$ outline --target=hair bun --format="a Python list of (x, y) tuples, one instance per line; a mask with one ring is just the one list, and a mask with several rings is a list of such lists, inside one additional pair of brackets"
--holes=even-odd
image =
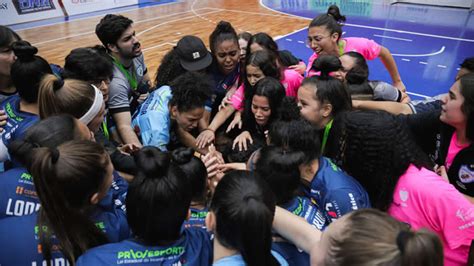
[(341, 14), (340, 11), (339, 7), (336, 5), (331, 5), (328, 9), (327, 14), (335, 19), (337, 23), (342, 24), (346, 21), (346, 17)]
[(320, 71), (321, 72), (320, 76), (323, 78), (328, 78), (330, 73), (336, 71), (341, 70), (342, 66), (340, 59), (336, 56), (330, 55), (323, 55), (321, 56), (320, 56), (313, 62), (312, 69), (316, 71)]
[(171, 156), (173, 161), (178, 164), (183, 164), (187, 163), (192, 159), (194, 155), (194, 151), (190, 148), (179, 148), (172, 151)]
[(170, 157), (168, 153), (163, 152), (156, 147), (149, 146), (144, 147), (134, 154), (134, 158), (138, 169), (138, 174), (142, 174), (148, 178), (159, 178), (163, 177), (164, 173), (166, 173), (170, 165)]
[(17, 41), (12, 44), (12, 48), (19, 61), (25, 62), (32, 61), (39, 50), (28, 42), (26, 41)]
[(221, 21), (217, 24), (216, 29), (221, 33), (236, 33), (230, 22), (225, 21)]

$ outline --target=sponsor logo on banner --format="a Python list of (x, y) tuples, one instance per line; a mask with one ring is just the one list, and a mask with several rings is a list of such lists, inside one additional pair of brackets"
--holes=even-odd
[(32, 13), (45, 11), (52, 10), (56, 9), (52, 0), (14, 0), (12, 1), (19, 15), (29, 14)]

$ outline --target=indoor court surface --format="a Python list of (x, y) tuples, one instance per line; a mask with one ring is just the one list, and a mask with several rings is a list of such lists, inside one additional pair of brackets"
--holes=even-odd
[[(65, 56), (74, 48), (90, 46), (100, 43), (94, 32), (96, 23), (107, 13), (119, 13), (134, 20), (134, 27), (141, 43), (148, 69), (153, 77), (163, 55), (184, 35), (196, 35), (208, 43), (208, 38), (218, 21), (223, 20), (230, 21), (237, 31), (266, 32), (278, 40), (280, 49), (287, 49), (306, 62), (312, 52), (306, 45), (307, 27), (311, 19), (321, 13), (326, 12), (328, 6), (336, 3), (347, 18), (346, 24), (343, 28), (344, 36), (354, 36), (372, 39), (386, 47), (391, 51), (396, 61), (402, 78), (413, 99), (418, 99), (447, 92), (463, 59), (474, 55), (474, 16), (470, 9), (397, 3), (393, 4), (386, 0), (333, 1), (287, 0), (213, 0), (207, 1), (185, 0), (181, 1), (166, 0), (162, 1), (143, 1), (138, 5), (69, 17), (67, 21), (63, 19), (52, 19), (10, 26), (24, 38), (40, 49), (40, 55), (52, 63), (63, 65)], [(371, 79), (391, 81), (379, 59), (370, 62)]]

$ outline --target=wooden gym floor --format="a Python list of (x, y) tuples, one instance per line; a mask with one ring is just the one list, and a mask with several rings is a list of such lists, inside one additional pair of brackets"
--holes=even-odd
[[(269, 10), (259, 5), (258, 0), (209, 0), (203, 1), (185, 0), (179, 2), (136, 9), (120, 13), (134, 21), (134, 27), (141, 43), (147, 66), (153, 80), (157, 69), (164, 54), (175, 45), (180, 38), (185, 35), (195, 35), (199, 37), (208, 45), (209, 36), (219, 21), (223, 20), (231, 22), (237, 32), (248, 31), (252, 33), (265, 32), (274, 37), (285, 35), (306, 27), (309, 23), (308, 19), (300, 18), (282, 14)], [(65, 56), (74, 48), (92, 46), (100, 43), (95, 34), (95, 27), (103, 15), (72, 21), (70, 21), (48, 26), (43, 26), (17, 31), (21, 36), (39, 49), (39, 54), (51, 63), (63, 65)]]

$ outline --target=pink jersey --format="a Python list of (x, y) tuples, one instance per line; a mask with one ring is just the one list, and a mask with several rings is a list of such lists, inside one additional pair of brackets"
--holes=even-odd
[[(285, 69), (282, 74), (282, 80), (280, 80), (281, 84), (285, 87), (286, 95), (292, 97), (297, 97), (297, 92), (303, 80), (303, 76), (294, 70), (290, 69)], [(244, 84), (242, 84), (236, 91), (231, 98), (232, 105), (235, 109), (240, 111), (243, 110), (243, 104), (245, 96), (244, 95)]]
[(447, 171), (451, 166), (452, 164), (454, 159), (459, 152), (463, 149), (469, 146), (469, 144), (461, 145), (458, 144), (457, 137), (456, 133), (453, 133), (448, 150), (448, 152), (446, 158), (445, 164)]
[(443, 244), (444, 252), (444, 262), (446, 266), (461, 265), (465, 265), (467, 261), (469, 248), (474, 235), (474, 204), (470, 203), (466, 198), (449, 183), (435, 173), (424, 168), (419, 169), (413, 165), (410, 165), (406, 172), (399, 179), (394, 192), (393, 201), (388, 211), (389, 214), (400, 221), (408, 223), (415, 229), (426, 228), (436, 233), (440, 238)]
[[(364, 38), (349, 37), (341, 39), (346, 42), (344, 49), (344, 53), (351, 51), (359, 52), (366, 60), (372, 60), (378, 57), (380, 53), (382, 46), (375, 42), (375, 41)], [(309, 59), (306, 71), (306, 76), (312, 76), (316, 74), (316, 72), (310, 70), (314, 61), (318, 58), (318, 54), (314, 53)], [(342, 54), (338, 55), (341, 56)]]

